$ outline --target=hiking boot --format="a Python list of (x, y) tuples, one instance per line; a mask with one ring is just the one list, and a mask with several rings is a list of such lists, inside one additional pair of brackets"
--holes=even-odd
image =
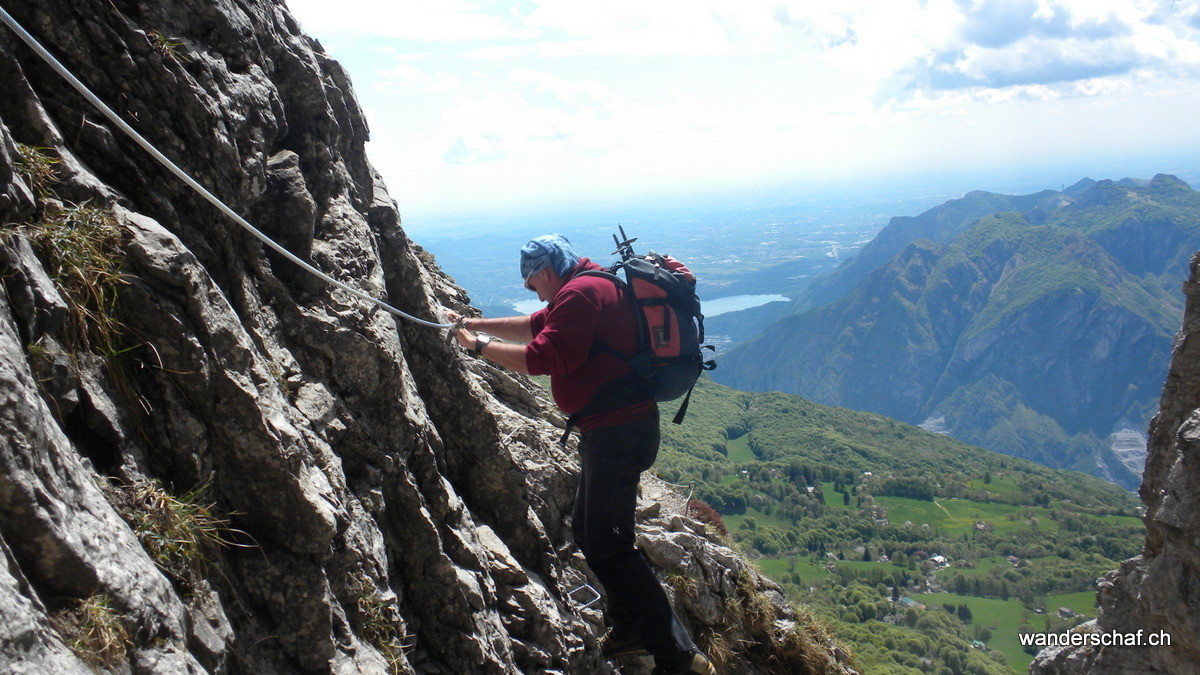
[(690, 663), (679, 667), (674, 668), (656, 667), (651, 675), (689, 675), (693, 674), (704, 675), (717, 675), (716, 669), (707, 657), (703, 653), (695, 652), (692, 656)]
[(637, 656), (650, 654), (638, 637), (632, 633), (624, 630), (613, 629), (601, 639), (600, 644), (602, 655), (606, 661), (628, 656)]

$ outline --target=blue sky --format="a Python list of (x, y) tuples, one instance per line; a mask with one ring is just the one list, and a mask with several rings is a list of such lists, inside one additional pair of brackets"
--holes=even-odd
[(835, 3), (750, 0), (467, 1), (285, 0), (304, 28), (348, 69), (373, 131), (368, 153), (406, 215), (426, 215), (556, 207), (667, 195), (681, 197), (772, 185), (801, 186), (816, 193), (833, 185), (1029, 172), (1037, 169), (1069, 183), (1084, 176), (1120, 178), (1099, 172), (1154, 167), (1154, 171), (1180, 171), (1200, 150), (1200, 0), (841, 0)]

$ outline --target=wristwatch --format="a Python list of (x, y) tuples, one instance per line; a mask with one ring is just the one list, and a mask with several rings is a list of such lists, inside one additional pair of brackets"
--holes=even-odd
[(490, 343), (491, 337), (487, 335), (478, 335), (477, 333), (473, 351), (476, 354), (482, 355), (482, 352), (485, 346)]

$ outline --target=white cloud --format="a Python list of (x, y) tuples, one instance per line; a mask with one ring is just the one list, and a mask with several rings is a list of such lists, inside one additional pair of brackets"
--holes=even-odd
[(447, 91), (455, 88), (460, 85), (461, 80), (458, 76), (442, 72), (430, 74), (414, 66), (401, 62), (390, 67), (377, 69), (375, 73), (378, 79), (374, 84), (374, 88), (388, 88), (398, 86), (402, 86), (425, 91)]
[(415, 2), (408, 0), (393, 2), (380, 2), (376, 0), (286, 0), (287, 6), (298, 18), (305, 29), (328, 33), (366, 34), (430, 42), (528, 38), (531, 34), (505, 15), (488, 13), (479, 4), (457, 0), (438, 0), (434, 2)]
[(533, 0), (519, 9), (466, 0), (416, 4), (410, 0), (383, 4), (366, 0), (290, 0), (307, 29), (372, 66), (351, 72), (371, 119), (373, 156), (397, 194), (422, 199), (517, 199), (520, 194), (556, 194), (674, 184), (719, 184), (756, 175), (842, 175), (918, 157), (937, 165), (982, 160), (990, 152), (1018, 156), (1017, 141), (999, 141), (987, 126), (1013, 127), (1038, 142), (1027, 153), (1044, 153), (1074, 133), (1069, 114), (1086, 116), (1094, 134), (1108, 114), (1096, 110), (1119, 109), (1126, 115), (1151, 91), (1160, 110), (1172, 107), (1169, 82), (1192, 84), (1188, 100), (1197, 100), (1195, 82), (1200, 79), (1200, 0)]
[(614, 110), (622, 105), (620, 96), (609, 88), (595, 81), (569, 81), (549, 73), (531, 70), (518, 69), (510, 72), (509, 77), (514, 84), (523, 86), (534, 95), (550, 97), (550, 105), (558, 105), (578, 113), (585, 113), (590, 117), (598, 119), (610, 116)]
[[(1184, 71), (1197, 72), (1200, 41), (1191, 18), (1168, 10), (1159, 2), (1129, 2), (1125, 0), (1042, 0), (1023, 3), (1004, 0), (974, 0), (958, 29), (959, 43), (932, 50), (929, 58), (912, 62), (907, 69), (910, 78), (909, 93), (974, 87), (1003, 88), (1091, 81), (1097, 78), (1121, 78), (1170, 77)], [(1052, 87), (1053, 91), (1079, 92), (1079, 87)], [(1083, 91), (1099, 91), (1093, 87), (1084, 87)]]

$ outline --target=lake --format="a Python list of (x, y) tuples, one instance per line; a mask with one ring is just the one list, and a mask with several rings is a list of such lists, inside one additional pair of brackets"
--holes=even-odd
[(773, 302), (786, 301), (791, 300), (785, 295), (775, 294), (767, 295), (736, 295), (706, 300), (702, 299), (703, 312), (706, 318), (720, 315), (725, 313), (744, 310)]
[(534, 299), (515, 302), (511, 304), (514, 310), (520, 314), (525, 315), (530, 314), (540, 309), (546, 304), (541, 301), (536, 299)]

